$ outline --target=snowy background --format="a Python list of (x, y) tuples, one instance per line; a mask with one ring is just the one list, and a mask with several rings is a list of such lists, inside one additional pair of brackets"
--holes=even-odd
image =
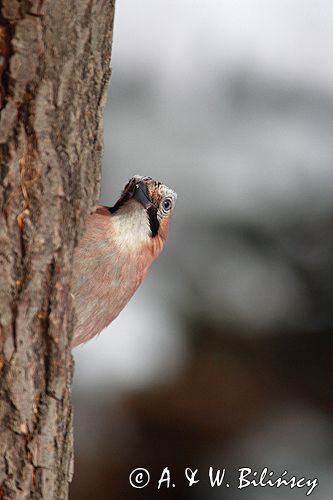
[[(333, 485), (329, 484), (333, 469), (332, 433), (332, 333), (333, 317), (332, 253), (333, 67), (329, 59), (333, 42), (333, 3), (329, 0), (147, 0), (117, 0), (112, 59), (112, 76), (105, 119), (105, 148), (100, 201), (111, 206), (130, 176), (137, 173), (159, 179), (177, 191), (178, 199), (167, 245), (139, 290), (119, 317), (101, 336), (75, 351), (76, 366), (74, 387), (77, 466), (71, 498), (131, 499), (141, 496), (127, 484), (130, 470), (148, 463), (158, 474), (166, 464), (180, 471), (191, 463), (227, 466), (237, 471), (236, 464), (259, 467), (262, 463), (281, 473), (284, 469), (319, 477), (320, 485), (311, 496), (317, 500), (333, 499)], [(246, 498), (250, 500), (304, 498), (304, 490), (252, 489), (245, 492), (232, 491), (232, 498)], [(226, 491), (206, 490), (202, 487), (157, 493), (159, 498), (229, 498)], [(152, 486), (142, 492), (145, 499), (156, 498), (157, 490)]]

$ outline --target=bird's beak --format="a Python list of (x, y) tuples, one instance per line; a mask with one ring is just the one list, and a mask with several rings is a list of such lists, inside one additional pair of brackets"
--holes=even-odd
[(135, 185), (135, 190), (133, 194), (133, 198), (142, 204), (145, 209), (147, 209), (153, 206), (153, 204), (149, 198), (147, 187), (143, 180), (141, 181)]

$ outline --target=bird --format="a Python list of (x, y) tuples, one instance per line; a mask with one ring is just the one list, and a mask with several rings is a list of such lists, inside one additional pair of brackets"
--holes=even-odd
[(129, 301), (143, 280), (150, 266), (162, 250), (167, 239), (170, 219), (177, 199), (177, 193), (160, 182), (146, 176), (134, 175), (125, 186), (119, 198), (112, 207), (98, 205), (87, 218), (84, 232), (74, 252), (71, 289), (76, 313), (76, 320), (71, 345), (75, 347), (86, 342), (97, 335), (115, 319)]

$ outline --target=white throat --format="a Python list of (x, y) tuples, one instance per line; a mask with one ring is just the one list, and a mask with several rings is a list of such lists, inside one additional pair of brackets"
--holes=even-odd
[(151, 234), (147, 213), (143, 206), (138, 201), (133, 200), (120, 207), (112, 216), (113, 220), (114, 234), (115, 236), (114, 241), (123, 249), (133, 249), (143, 243), (149, 241)]

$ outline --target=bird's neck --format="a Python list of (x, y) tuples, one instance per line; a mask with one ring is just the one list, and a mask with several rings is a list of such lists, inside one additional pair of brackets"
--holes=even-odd
[(133, 203), (121, 208), (111, 216), (112, 218), (113, 238), (115, 242), (123, 251), (127, 250), (131, 251), (135, 250), (143, 244), (149, 241), (149, 224), (146, 212), (137, 203)]
[(119, 209), (116, 213), (112, 214), (112, 236), (115, 243), (122, 252), (130, 253), (137, 261), (142, 261), (143, 266), (149, 266), (154, 259), (158, 256), (162, 249), (168, 233), (168, 221), (162, 221), (159, 228), (158, 234), (152, 238), (147, 212), (137, 203), (133, 203)]

